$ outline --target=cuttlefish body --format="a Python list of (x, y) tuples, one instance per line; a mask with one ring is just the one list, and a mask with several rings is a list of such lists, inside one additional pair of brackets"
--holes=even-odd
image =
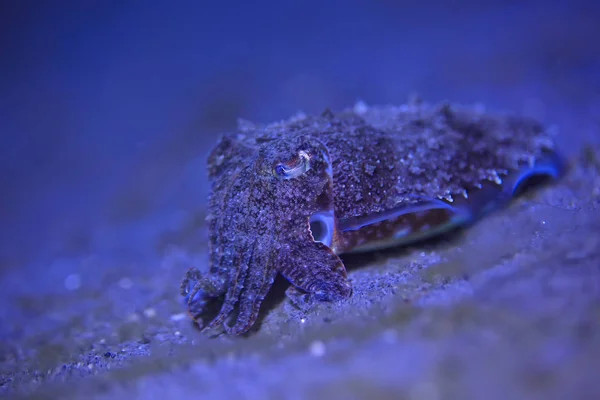
[[(359, 107), (336, 114), (328, 111), (319, 116), (301, 116), (282, 122), (265, 125), (244, 124), (236, 133), (223, 136), (208, 158), (209, 177), (212, 184), (208, 213), (210, 271), (189, 270), (180, 287), (191, 315), (201, 327), (223, 326), (228, 333), (241, 334), (251, 328), (257, 318), (261, 304), (279, 273), (292, 284), (286, 293), (294, 304), (304, 308), (316, 301), (339, 301), (352, 295), (352, 289), (339, 254), (380, 249), (404, 244), (443, 233), (471, 223), (487, 213), (507, 204), (531, 178), (542, 177), (558, 178), (564, 169), (549, 132), (537, 121), (522, 117), (490, 114), (474, 108), (444, 104), (434, 106), (416, 102), (400, 107)], [(217, 316), (204, 325), (202, 316), (213, 300), (219, 300)], [(235, 317), (232, 326), (226, 323), (230, 316)]]

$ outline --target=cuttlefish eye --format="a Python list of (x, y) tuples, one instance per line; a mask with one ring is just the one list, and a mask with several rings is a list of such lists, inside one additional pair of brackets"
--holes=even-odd
[(277, 177), (281, 179), (292, 179), (297, 177), (307, 172), (310, 168), (310, 155), (302, 150), (298, 152), (298, 155), (288, 162), (279, 163), (273, 167), (273, 174)]

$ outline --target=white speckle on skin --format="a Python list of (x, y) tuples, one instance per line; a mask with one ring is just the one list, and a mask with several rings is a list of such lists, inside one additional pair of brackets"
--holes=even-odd
[(154, 318), (157, 314), (155, 309), (153, 308), (148, 308), (144, 310), (144, 314), (146, 318)]
[(326, 349), (325, 345), (322, 341), (318, 340), (311, 342), (309, 350), (311, 355), (315, 357), (322, 357), (325, 353)]
[(176, 336), (180, 337), (182, 335), (180, 331), (175, 331), (174, 335), (175, 333), (175, 337)]
[(67, 290), (72, 291), (79, 289), (81, 285), (81, 279), (79, 274), (71, 274), (66, 277), (64, 281), (64, 285)]

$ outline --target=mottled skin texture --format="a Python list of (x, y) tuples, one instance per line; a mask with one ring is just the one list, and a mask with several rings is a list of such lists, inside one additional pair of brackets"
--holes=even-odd
[[(334, 301), (346, 298), (353, 293), (344, 266), (337, 254), (350, 251), (360, 237), (364, 243), (375, 233), (386, 236), (393, 227), (388, 221), (361, 231), (345, 232), (340, 227), (352, 225), (351, 221), (366, 221), (427, 199), (441, 199), (451, 205), (459, 198), (464, 202), (470, 192), (500, 184), (503, 177), (525, 164), (531, 164), (554, 146), (551, 137), (538, 122), (525, 118), (487, 114), (475, 109), (444, 104), (432, 106), (415, 102), (401, 107), (370, 108), (359, 107), (336, 114), (326, 110), (321, 116), (307, 117), (301, 116), (282, 122), (260, 126), (247, 123), (236, 133), (225, 135), (209, 155), (208, 166), (212, 189), (209, 202), (210, 272), (190, 270), (182, 283), (182, 294), (188, 297), (189, 312), (200, 325), (210, 327), (223, 326), (228, 333), (239, 334), (247, 331), (256, 321), (261, 303), (279, 272), (291, 283), (288, 295), (295, 305), (306, 308), (315, 301)], [(314, 240), (309, 223), (311, 216), (320, 212), (333, 212), (336, 232), (330, 246)], [(214, 299), (223, 300), (217, 316), (206, 324), (202, 320), (203, 311)], [(429, 214), (428, 222), (441, 220), (445, 212), (438, 210)], [(232, 327), (225, 321), (237, 311)], [(421, 220), (420, 225), (430, 227)]]

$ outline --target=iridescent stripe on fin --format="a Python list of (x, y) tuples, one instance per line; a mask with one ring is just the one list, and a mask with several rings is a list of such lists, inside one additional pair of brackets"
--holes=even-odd
[(426, 201), (408, 205), (404, 204), (388, 211), (361, 218), (351, 218), (339, 222), (339, 227), (334, 239), (333, 248), (336, 253), (359, 252), (365, 252), (405, 244), (437, 235), (467, 223), (472, 219), (467, 207), (456, 207), (442, 200), (431, 199)]

